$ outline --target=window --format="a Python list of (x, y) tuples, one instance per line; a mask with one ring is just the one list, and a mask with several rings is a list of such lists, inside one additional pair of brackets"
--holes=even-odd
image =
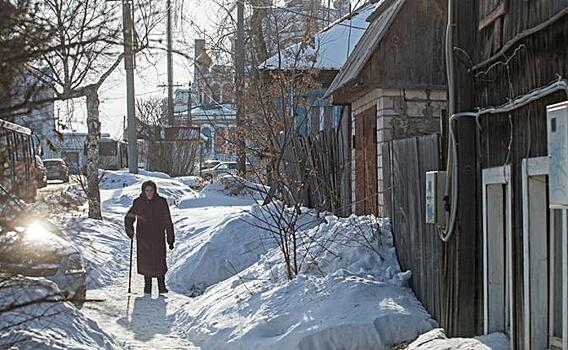
[(502, 332), (508, 335), (513, 334), (512, 313), (513, 309), (512, 276), (512, 217), (510, 177), (510, 167), (483, 169), (483, 185), (482, 189), (483, 195), (483, 218), (484, 302), (484, 333)]
[(117, 155), (117, 143), (116, 141), (102, 142), (103, 141), (99, 142), (99, 155), (102, 156), (112, 156)]
[(493, 23), (502, 16), (506, 13), (506, 0), (481, 0), (479, 4), (479, 20), (478, 29), (481, 30)]
[(212, 87), (212, 103), (221, 103), (221, 89), (219, 85), (220, 84), (214, 84)]
[(523, 231), (524, 313), (523, 317), (525, 349), (566, 349), (565, 334), (563, 334), (566, 322), (566, 306), (563, 302), (567, 295), (566, 276), (566, 236), (568, 221), (567, 208), (550, 207), (548, 196), (548, 185), (549, 163), (548, 157), (523, 159), (522, 170), (523, 216)]
[(563, 307), (562, 303), (563, 295), (563, 268), (562, 260), (563, 234), (566, 229), (566, 209), (553, 209), (551, 212), (550, 252), (551, 258), (549, 266), (550, 289), (549, 308), (550, 313), (549, 324), (549, 330), (550, 348), (557, 349), (562, 349), (563, 327), (562, 329), (563, 319)]
[(548, 264), (549, 260), (548, 241), (548, 222), (549, 212), (547, 194), (548, 188), (547, 183), (548, 159), (544, 157), (524, 160), (522, 164), (523, 244), (523, 289), (524, 297), (523, 320), (525, 349), (546, 349), (548, 345), (547, 329), (549, 312), (548, 307)]

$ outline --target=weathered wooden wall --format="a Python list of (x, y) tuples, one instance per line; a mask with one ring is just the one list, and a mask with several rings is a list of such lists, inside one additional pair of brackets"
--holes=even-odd
[(424, 87), (429, 88), (442, 87), (446, 85), (446, 76), (444, 64), (444, 40), (447, 17), (447, 0), (407, 0), (363, 70), (361, 74), (361, 79), (366, 85), (387, 88), (401, 88)]
[(299, 191), (295, 194), (305, 206), (335, 213), (339, 216), (347, 216), (351, 214), (350, 197), (350, 186), (351, 160), (350, 141), (348, 132), (340, 128), (337, 129), (329, 129), (307, 136), (296, 134), (288, 139), (289, 146), (285, 148), (282, 168), (289, 180), (289, 184), (296, 183), (293, 189)]
[[(510, 41), (523, 31), (540, 24), (567, 10), (568, 4), (567, 0), (545, 0), (525, 1), (509, 0), (504, 14), (500, 20), (503, 27), (501, 33), (495, 30), (498, 22), (486, 27), (479, 32), (476, 44), (477, 49), (473, 64), (478, 66), (472, 71), (475, 86), (473, 94), (475, 105), (481, 108), (500, 105), (515, 97), (526, 94), (534, 89), (542, 87), (559, 78), (568, 78), (568, 16), (564, 15), (550, 25), (518, 41)], [(514, 315), (513, 324), (515, 332), (512, 337), (515, 349), (524, 347), (522, 308), (525, 302), (523, 295), (523, 245), (522, 241), (523, 217), (521, 181), (522, 177), (521, 166), (523, 158), (547, 156), (546, 105), (566, 100), (568, 96), (563, 91), (541, 99), (511, 113), (484, 117), (480, 119), (478, 162), (481, 169), (505, 165), (511, 165), (511, 181), (513, 200), (513, 267)], [(492, 62), (483, 64), (487, 58), (499, 51), (503, 47), (508, 48), (504, 55)], [(501, 41), (496, 47), (494, 42), (496, 34)], [(477, 199), (481, 203), (481, 194), (477, 193)], [(481, 223), (483, 219), (480, 215), (477, 222)]]
[(425, 223), (425, 172), (440, 169), (440, 158), (439, 135), (435, 134), (426, 136), (416, 137), (392, 141), (383, 145), (383, 157), (387, 208), (391, 218), (398, 258), (402, 269), (412, 271), (411, 284), (418, 298), (434, 318), (440, 322), (443, 316), (444, 300), (444, 246), (437, 233), (434, 225)]
[[(533, 0), (529, 1), (519, 0), (478, 0), (478, 21), (480, 25), (486, 24), (482, 29), (480, 26), (478, 48), (474, 53), (474, 61), (480, 62), (486, 59), (499, 50), (508, 42), (525, 30), (536, 26), (557, 15), (568, 6), (568, 0)], [(501, 5), (503, 10), (499, 16), (491, 16)]]

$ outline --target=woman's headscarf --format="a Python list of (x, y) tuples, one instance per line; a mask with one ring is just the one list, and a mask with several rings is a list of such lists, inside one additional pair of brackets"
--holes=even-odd
[(142, 186), (142, 190), (143, 194), (147, 186), (149, 186), (153, 187), (155, 193), (157, 194), (157, 186), (154, 181), (148, 180), (144, 182), (143, 182)]

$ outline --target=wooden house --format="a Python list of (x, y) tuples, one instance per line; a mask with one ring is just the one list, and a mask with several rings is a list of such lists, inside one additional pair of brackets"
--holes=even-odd
[(453, 300), (449, 302), (446, 326), (455, 334), (467, 335), (502, 331), (510, 337), (512, 349), (568, 349), (568, 215), (565, 205), (555, 205), (552, 181), (556, 181), (555, 173), (562, 165), (553, 157), (548, 157), (558, 146), (548, 136), (556, 127), (547, 123), (547, 115), (563, 108), (562, 102), (568, 100), (568, 0), (479, 0), (474, 2), (454, 1), (454, 40), (452, 44), (455, 75), (451, 76), (454, 88), (455, 130), (458, 146), (458, 212), (455, 232), (445, 247), (449, 268), (447, 272), (447, 289)]
[(331, 97), (334, 104), (349, 105), (351, 110), (352, 136), (352, 210), (358, 214), (388, 214), (385, 197), (382, 145), (390, 140), (434, 133), (440, 131), (440, 119), (446, 108), (446, 83), (444, 61), (444, 30), (447, 16), (445, 0), (382, 0), (368, 19), (370, 23), (368, 28), (343, 67), (328, 89), (327, 95)]
[[(326, 28), (314, 34), (312, 38), (294, 44), (283, 49), (260, 64), (258, 69), (268, 79), (279, 79), (284, 75), (288, 77), (298, 76), (304, 73), (313, 79), (313, 86), (301, 93), (297, 93), (287, 102), (293, 111), (294, 117), (293, 127), (296, 134), (294, 138), (294, 148), (301, 150), (301, 159), (294, 159), (294, 155), (286, 156), (291, 160), (286, 168), (290, 176), (297, 178), (299, 182), (306, 182), (302, 200), (304, 205), (333, 212), (337, 215), (346, 216), (351, 215), (351, 148), (351, 135), (350, 110), (348, 106), (332, 104), (329, 99), (323, 96), (370, 25), (367, 19), (377, 7), (377, 3), (366, 3), (332, 23)], [(306, 167), (310, 167), (312, 175), (307, 177), (304, 175)], [(294, 91), (293, 82), (289, 88)]]

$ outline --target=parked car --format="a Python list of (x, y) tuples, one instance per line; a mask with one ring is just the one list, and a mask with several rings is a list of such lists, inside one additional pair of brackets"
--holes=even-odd
[(33, 170), (34, 174), (34, 178), (37, 184), (37, 188), (42, 188), (46, 186), (47, 186), (47, 171), (45, 166), (40, 156), (36, 154), (35, 158), (35, 162)]
[(202, 170), (210, 169), (216, 166), (222, 162), (223, 161), (217, 160), (213, 160), (212, 159), (204, 161), (201, 167), (201, 171)]
[(47, 159), (43, 161), (43, 162), (47, 170), (47, 180), (60, 180), (64, 182), (69, 182), (69, 170), (64, 160), (62, 159)]
[[(237, 162), (222, 162), (212, 168), (202, 171), (202, 175), (201, 175), (204, 180), (209, 181), (219, 175), (224, 174), (237, 174)], [(247, 173), (251, 171), (252, 168), (250, 163), (246, 163), (246, 169)]]
[(221, 174), (236, 174), (237, 168), (237, 162), (221, 162), (214, 167), (202, 171), (202, 178), (208, 181), (216, 177)]
[(65, 297), (79, 307), (84, 303), (86, 292), (86, 273), (81, 254), (60, 228), (49, 221), (29, 212), (19, 199), (15, 198), (0, 186), (0, 273), (7, 274), (18, 274), (29, 277), (43, 277), (55, 283)]

